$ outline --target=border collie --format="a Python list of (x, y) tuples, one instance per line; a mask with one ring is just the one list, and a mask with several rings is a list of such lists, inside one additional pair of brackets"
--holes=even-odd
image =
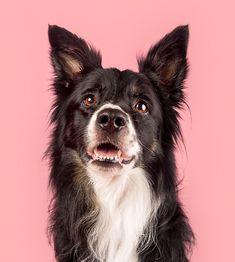
[(150, 48), (146, 56), (138, 59), (139, 72), (128, 70), (121, 71), (115, 68), (103, 68), (101, 64), (101, 54), (81, 38), (63, 28), (54, 25), (49, 27), (50, 52), (54, 75), (53, 89), (55, 97), (51, 119), (53, 127), (51, 141), (47, 152), (50, 158), (51, 171), (50, 176), (50, 185), (53, 191), (53, 198), (50, 210), (50, 232), (53, 239), (56, 260), (60, 262), (150, 262), (154, 261), (165, 262), (187, 262), (194, 239), (193, 233), (178, 198), (177, 181), (177, 173), (174, 152), (181, 135), (179, 120), (179, 111), (185, 103), (184, 84), (188, 69), (186, 54), (188, 41), (188, 26), (179, 26)]

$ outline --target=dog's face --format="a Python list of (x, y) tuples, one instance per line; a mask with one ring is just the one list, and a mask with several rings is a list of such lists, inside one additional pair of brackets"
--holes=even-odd
[(96, 69), (81, 81), (76, 84), (74, 90), (69, 96), (66, 110), (70, 116), (66, 125), (68, 134), (67, 138), (78, 153), (82, 161), (94, 171), (120, 173), (142, 163), (143, 154), (144, 148), (149, 148), (145, 155), (156, 153), (158, 149), (156, 138), (161, 119), (160, 103), (151, 83), (145, 75), (128, 71), (120, 71), (116, 69)]
[(188, 27), (178, 27), (149, 50), (147, 56), (139, 61), (139, 73), (128, 70), (122, 71), (113, 68), (107, 69), (102, 68), (100, 54), (88, 45), (84, 40), (57, 26), (49, 26), (49, 37), (52, 48), (51, 56), (56, 76), (54, 85), (57, 97), (56, 108), (54, 114), (59, 127), (58, 135), (61, 146), (75, 150), (84, 166), (90, 170), (102, 174), (120, 175), (134, 167), (146, 165), (161, 154), (164, 137), (164, 133), (174, 137), (174, 127), (171, 122), (177, 117), (175, 109), (180, 106), (184, 99), (182, 84), (187, 72), (186, 53), (188, 34)]

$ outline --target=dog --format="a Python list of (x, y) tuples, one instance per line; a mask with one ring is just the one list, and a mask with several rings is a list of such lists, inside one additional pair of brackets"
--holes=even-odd
[(179, 120), (180, 116), (179, 111), (185, 104), (184, 83), (188, 71), (187, 50), (189, 31), (188, 26), (178, 26), (149, 49), (146, 55), (138, 58), (139, 72), (128, 70), (121, 71), (115, 68), (101, 68), (101, 54), (83, 39), (61, 27), (49, 25), (50, 56), (54, 72), (52, 88), (55, 99), (52, 109), (51, 122), (53, 129), (47, 153), (50, 159), (50, 176), (49, 183), (53, 193), (53, 198), (51, 203), (49, 231), (53, 241), (56, 260), (60, 262), (154, 262), (187, 262), (194, 242), (194, 235), (178, 197), (178, 187), (176, 163), (174, 153), (176, 146), (182, 137)]

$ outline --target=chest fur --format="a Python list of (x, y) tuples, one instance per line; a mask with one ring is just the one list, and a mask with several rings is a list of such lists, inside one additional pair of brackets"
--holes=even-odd
[(89, 236), (88, 241), (91, 248), (96, 257), (101, 261), (110, 262), (138, 262), (137, 248), (139, 241), (151, 218), (156, 213), (157, 207), (157, 202), (152, 193), (150, 187), (146, 174), (142, 168), (136, 168), (131, 170), (128, 174), (124, 174), (116, 177), (100, 177), (95, 174), (90, 174), (97, 200), (99, 211), (99, 215), (96, 223), (92, 231)]

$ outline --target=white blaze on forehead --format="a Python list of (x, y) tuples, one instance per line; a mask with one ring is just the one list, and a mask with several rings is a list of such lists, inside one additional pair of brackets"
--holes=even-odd
[(107, 109), (115, 109), (119, 110), (124, 113), (127, 117), (128, 121), (127, 120), (127, 125), (128, 133), (122, 142), (124, 147), (125, 153), (126, 153), (131, 156), (132, 155), (137, 155), (140, 151), (140, 147), (138, 142), (137, 141), (137, 135), (132, 122), (129, 115), (119, 106), (111, 103), (107, 103), (102, 106), (96, 111), (94, 113), (92, 116), (88, 125), (87, 132), (88, 143), (94, 145), (99, 141), (96, 141), (96, 120), (98, 115), (102, 110)]

